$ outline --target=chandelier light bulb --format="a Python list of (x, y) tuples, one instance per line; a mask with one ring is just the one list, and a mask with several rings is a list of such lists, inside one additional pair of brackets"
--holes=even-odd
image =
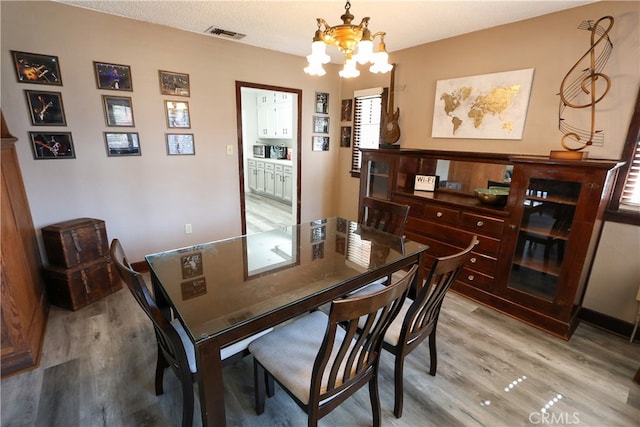
[(322, 63), (309, 61), (309, 62), (308, 66), (304, 68), (304, 72), (310, 75), (315, 76), (322, 76), (326, 74), (326, 72), (322, 66)]
[(343, 70), (342, 69), (339, 73), (340, 77), (345, 78), (349, 78), (358, 77), (360, 74), (359, 70), (357, 70), (356, 66), (356, 62), (358, 62), (354, 59), (349, 59), (345, 62)]
[[(311, 62), (317, 62), (322, 64), (326, 64), (330, 61), (330, 57), (326, 53), (326, 44), (322, 41), (314, 41), (312, 44), (312, 53), (306, 58)], [(313, 59), (309, 59), (310, 56)]]

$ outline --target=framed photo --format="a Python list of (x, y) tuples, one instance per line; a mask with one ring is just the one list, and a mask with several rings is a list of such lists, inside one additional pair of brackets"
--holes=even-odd
[(179, 73), (167, 71), (159, 70), (160, 91), (162, 95), (184, 96), (189, 98), (190, 94), (190, 89), (189, 74)]
[(56, 159), (75, 158), (75, 151), (71, 134), (70, 132), (29, 132), (30, 139), (35, 160), (44, 159)]
[(141, 150), (139, 140), (139, 136), (137, 132), (104, 132), (104, 136), (108, 157), (131, 156), (141, 156)]
[(66, 126), (66, 122), (62, 100), (60, 92), (52, 92), (25, 90), (26, 97), (32, 125), (37, 126)]
[(346, 122), (350, 122), (352, 119), (352, 110), (353, 100), (351, 99), (346, 99), (341, 101), (341, 121)]
[(167, 126), (170, 128), (190, 128), (189, 104), (185, 101), (171, 101), (167, 100), (165, 103), (165, 107), (167, 119)]
[(167, 154), (170, 155), (195, 155), (194, 138), (194, 134), (166, 134)]
[(350, 147), (351, 145), (351, 126), (342, 126), (341, 129), (341, 136), (340, 147)]
[(130, 97), (110, 96), (104, 95), (102, 96), (105, 112), (106, 124), (110, 127), (134, 127), (134, 119), (132, 107), (132, 101)]
[(317, 113), (324, 114), (328, 114), (328, 104), (329, 94), (327, 93), (316, 92), (316, 105), (315, 112)]
[(98, 62), (93, 61), (98, 89), (116, 90), (125, 91), (132, 91), (132, 85), (131, 70), (131, 66)]
[(314, 116), (314, 125), (313, 129), (314, 133), (319, 133), (328, 134), (329, 132), (329, 117), (321, 116)]
[(315, 151), (329, 151), (329, 137), (321, 136), (313, 136), (312, 139), (312, 150)]
[(18, 82), (23, 83), (28, 83), (52, 85), (62, 86), (62, 82), (58, 58), (57, 56), (46, 55), (15, 51), (11, 51), (12, 56), (17, 75)]

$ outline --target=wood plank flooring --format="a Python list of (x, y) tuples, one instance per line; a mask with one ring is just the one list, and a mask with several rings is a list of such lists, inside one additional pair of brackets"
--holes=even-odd
[[(426, 341), (406, 359), (404, 415), (400, 420), (393, 416), (393, 357), (385, 352), (382, 357), (379, 386), (382, 405), (382, 426), (535, 426), (539, 425), (614, 426), (640, 426), (640, 386), (631, 380), (640, 365), (640, 345), (584, 324), (580, 325), (568, 343), (450, 292), (443, 305), (438, 332), (438, 371), (435, 377), (428, 376), (429, 356)], [(179, 426), (181, 421), (181, 394), (178, 382), (169, 369), (165, 376), (165, 394), (156, 398), (154, 393), (155, 341), (153, 330), (127, 289), (123, 289), (75, 313), (52, 306), (46, 333), (41, 364), (38, 369), (1, 380), (1, 423), (2, 427), (19, 426)], [(306, 415), (277, 387), (275, 396), (267, 400), (265, 413), (257, 417), (253, 408), (252, 359), (248, 357), (224, 370), (228, 426), (306, 426)], [(372, 425), (367, 387), (320, 421), (321, 426), (365, 426)], [(195, 425), (200, 426), (199, 408), (196, 397)], [(545, 414), (541, 410), (551, 402)]]
[(295, 224), (295, 219), (292, 213), (292, 206), (286, 204), (251, 192), (245, 192), (245, 210), (247, 230), (247, 234), (271, 230), (279, 226)]

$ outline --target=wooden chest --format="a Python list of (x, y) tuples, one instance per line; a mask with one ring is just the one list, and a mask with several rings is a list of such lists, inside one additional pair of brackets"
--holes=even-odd
[(65, 268), (49, 266), (44, 267), (44, 274), (47, 285), (48, 297), (52, 304), (71, 310), (77, 310), (106, 296), (120, 289), (122, 284), (115, 267), (109, 257), (102, 257), (70, 268)]
[(45, 250), (50, 265), (58, 267), (70, 268), (91, 260), (109, 255), (108, 240), (104, 221), (91, 218), (79, 218), (43, 227), (42, 233)]

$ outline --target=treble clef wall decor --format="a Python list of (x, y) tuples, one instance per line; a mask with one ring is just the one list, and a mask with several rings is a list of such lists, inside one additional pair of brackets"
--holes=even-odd
[[(563, 135), (561, 144), (564, 149), (576, 155), (571, 157), (582, 158), (581, 150), (596, 143), (601, 146), (605, 140), (602, 130), (596, 130), (595, 123), (595, 107), (607, 94), (611, 87), (611, 78), (602, 72), (614, 46), (608, 35), (614, 23), (614, 18), (606, 15), (595, 22), (591, 20), (582, 22), (578, 28), (590, 31), (591, 35), (590, 41), (591, 45), (585, 54), (579, 59), (562, 80), (560, 87), (559, 128)], [(576, 109), (591, 108), (591, 126), (589, 131), (577, 128), (567, 123), (563, 115), (567, 106)], [(564, 157), (561, 151), (551, 151), (551, 157)], [(608, 27), (604, 27), (604, 21), (608, 21)], [(600, 50), (596, 55), (596, 48)], [(588, 59), (588, 65), (584, 64)]]

